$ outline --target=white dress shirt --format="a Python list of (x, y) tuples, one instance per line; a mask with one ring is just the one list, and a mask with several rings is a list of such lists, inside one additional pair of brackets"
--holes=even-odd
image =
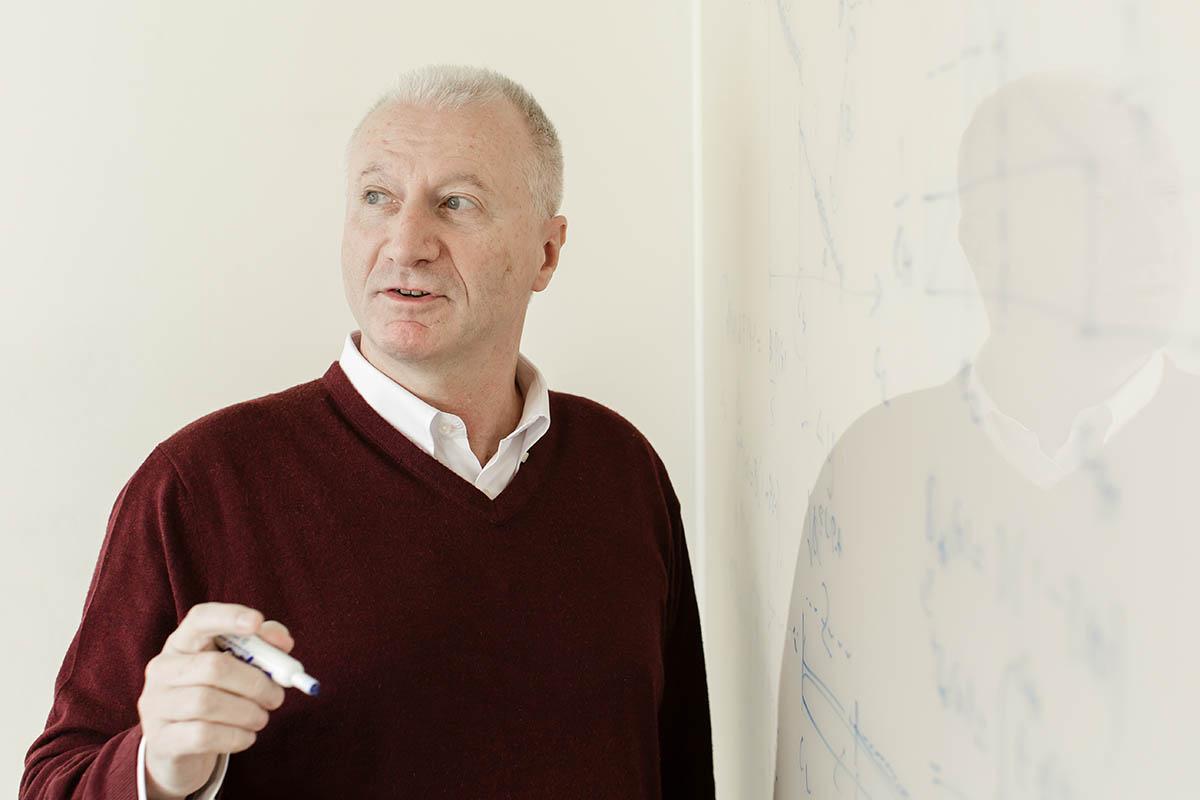
[(1001, 412), (980, 381), (973, 366), (967, 368), (964, 378), (964, 389), (972, 415), (1004, 458), (1037, 486), (1047, 488), (1073, 472), (1087, 459), (1095, 455), (1131, 419), (1153, 399), (1161, 383), (1164, 366), (1164, 354), (1160, 348), (1106, 400), (1079, 411), (1073, 420), (1068, 438), (1053, 455), (1045, 453), (1036, 434), (1014, 418)]
[(548, 387), (541, 373), (525, 356), (518, 354), (516, 379), (524, 400), (523, 414), (515, 429), (500, 441), (498, 449), (486, 465), (482, 466), (470, 448), (464, 422), (456, 415), (440, 411), (414, 395), (373, 366), (360, 352), (361, 331), (356, 330), (347, 336), (339, 364), (356, 390), (384, 419), (428, 453), (493, 499), (508, 485), (528, 451), (545, 433), (550, 424)]
[[(511, 482), (528, 451), (546, 432), (550, 424), (548, 385), (540, 371), (523, 355), (519, 353), (515, 378), (524, 399), (523, 413), (515, 429), (500, 441), (498, 448), (486, 465), (481, 465), (470, 448), (465, 423), (457, 416), (434, 408), (381, 372), (362, 355), (360, 350), (361, 330), (355, 330), (347, 335), (339, 361), (340, 366), (355, 389), (378, 414), (422, 449), (493, 499)], [(213, 800), (220, 788), (228, 766), (229, 754), (220, 754), (209, 782), (188, 797), (192, 800)], [(147, 800), (145, 764), (145, 738), (138, 748), (137, 777), (139, 800)]]

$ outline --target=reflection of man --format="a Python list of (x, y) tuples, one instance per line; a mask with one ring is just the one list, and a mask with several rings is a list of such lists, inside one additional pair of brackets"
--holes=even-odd
[(1199, 462), (1198, 383), (1163, 356), (1185, 280), (1188, 238), (1172, 182), (1178, 178), (1160, 138), (1137, 107), (1086, 81), (1042, 75), (1010, 83), (979, 106), (960, 148), (961, 244), (974, 269), (992, 332), (975, 361), (942, 387), (899, 397), (865, 415), (840, 439), (810, 497), (781, 671), (779, 760), (801, 757), (802, 769), (779, 769), (824, 796), (921, 797), (945, 793), (992, 797), (1164, 797), (1183, 780), (1185, 725), (1199, 704), (1191, 672), (1183, 609), (1197, 607), (1197, 589), (1188, 572), (1199, 554), (1190, 499)]
[(1057, 481), (1114, 434), (1154, 396), (1162, 374), (1162, 353), (1185, 281), (1186, 224), (1176, 200), (1176, 172), (1165, 152), (1165, 144), (1136, 107), (1125, 106), (1091, 86), (1041, 78), (1015, 82), (978, 109), (960, 147), (961, 215), (958, 238), (975, 271), (993, 332), (961, 379), (982, 425), (999, 449), (1044, 486)]
[[(410, 74), (364, 118), (350, 141), (342, 277), (359, 329), (348, 335), (341, 357), (318, 379), (212, 413), (158, 444), (117, 498), (79, 626), (58, 678), (48, 725), (28, 753), (21, 798), (213, 797), (221, 785), (238, 797), (713, 797), (711, 738), (701, 632), (678, 501), (659, 456), (632, 424), (598, 403), (552, 390), (518, 349), (529, 299), (550, 284), (564, 240), (561, 149), (552, 124), (522, 87), (488, 70), (432, 68)], [(294, 654), (321, 683), (318, 697), (281, 692), (258, 670), (213, 649), (217, 632), (253, 631)]]

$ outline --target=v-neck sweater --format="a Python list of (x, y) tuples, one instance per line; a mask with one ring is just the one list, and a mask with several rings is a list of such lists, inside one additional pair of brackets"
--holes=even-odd
[(297, 643), (292, 653), (322, 684), (318, 697), (290, 691), (250, 749), (231, 756), (220, 796), (308, 798), (340, 797), (701, 798), (714, 796), (709, 705), (700, 623), (678, 500), (659, 455), (634, 425), (607, 407), (577, 395), (550, 391), (552, 424), (508, 486), (493, 500), (414, 444), (379, 415), (355, 390), (335, 360), (321, 378), (209, 413), (159, 443), (123, 487), (113, 507), (78, 627), (59, 672), (47, 726), (28, 752), (19, 798), (136, 798), (135, 757), (141, 733), (136, 706), (146, 666), (193, 604), (209, 601), (240, 602), (286, 624)]

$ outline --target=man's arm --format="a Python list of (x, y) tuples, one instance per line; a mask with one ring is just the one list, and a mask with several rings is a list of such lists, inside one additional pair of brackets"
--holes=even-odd
[(715, 797), (711, 726), (704, 649), (690, 560), (682, 523), (679, 503), (662, 464), (658, 461), (664, 493), (668, 503), (671, 534), (668, 576), (670, 586), (667, 607), (667, 624), (664, 639), (664, 690), (659, 720), (662, 796), (665, 800), (676, 798), (699, 800)]
[(163, 547), (163, 532), (181, 533), (187, 525), (187, 493), (167, 456), (157, 447), (122, 488), (113, 506), (76, 633), (67, 650), (55, 682), (53, 701), (45, 729), (29, 748), (19, 791), (19, 800), (138, 800), (137, 765), (141, 734), (137, 705), (147, 665), (179, 622)]

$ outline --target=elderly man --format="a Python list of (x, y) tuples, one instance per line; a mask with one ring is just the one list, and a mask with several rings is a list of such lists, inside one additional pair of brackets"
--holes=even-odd
[[(58, 675), (49, 723), (28, 752), (21, 798), (211, 798), (224, 786), (232, 797), (697, 798), (714, 796), (708, 699), (699, 617), (678, 501), (658, 454), (631, 423), (595, 401), (549, 390), (541, 374), (518, 350), (529, 299), (549, 284), (565, 240), (561, 150), (554, 127), (524, 88), (489, 70), (435, 67), (410, 72), (365, 115), (347, 146), (348, 190), (342, 256), (346, 295), (360, 329), (348, 335), (341, 357), (318, 379), (213, 412), (158, 443), (117, 497), (78, 628)], [(321, 683), (318, 697), (284, 691), (261, 671), (214, 648), (215, 635), (250, 631), (296, 656)]]

